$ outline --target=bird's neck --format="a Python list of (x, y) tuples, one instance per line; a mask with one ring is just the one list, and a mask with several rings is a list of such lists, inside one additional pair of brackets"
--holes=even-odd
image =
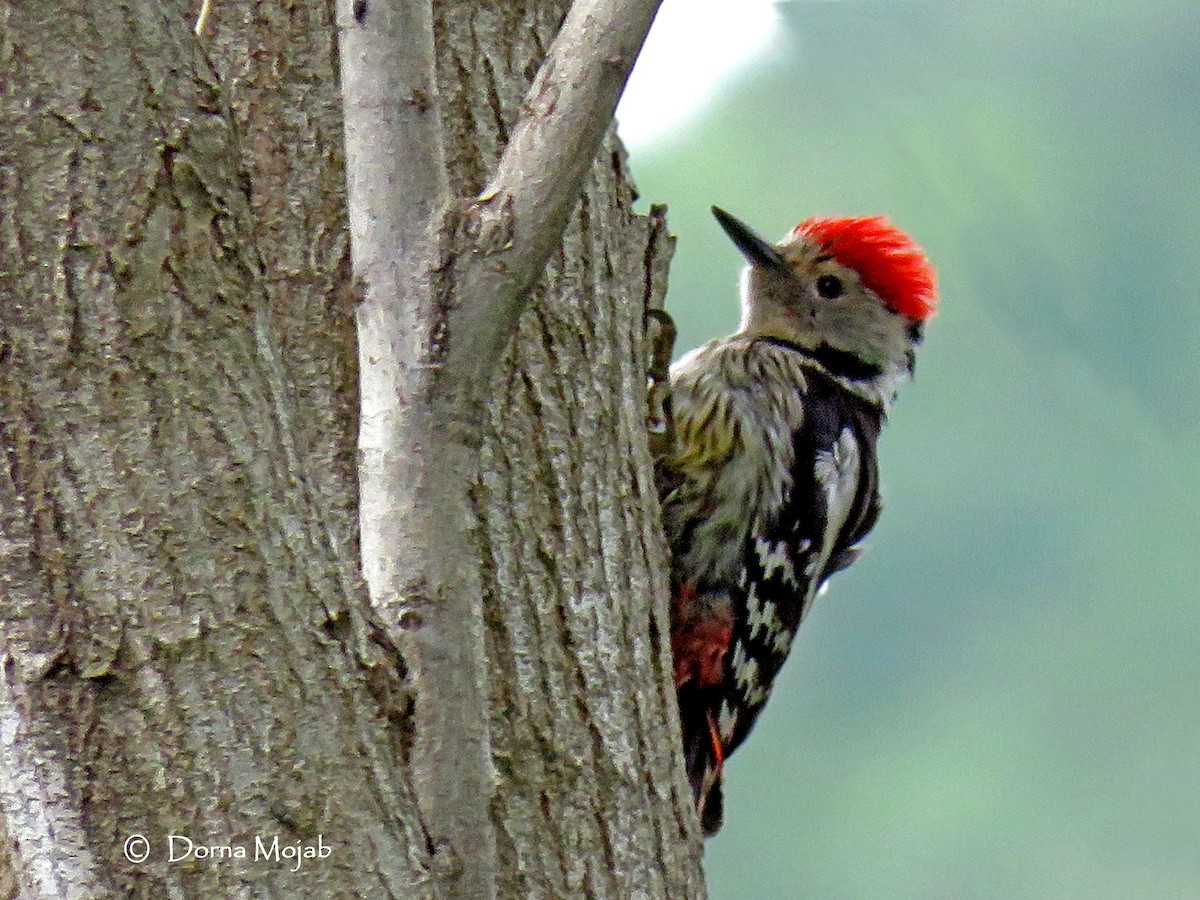
[(768, 334), (746, 335), (753, 340), (765, 342), (791, 350), (803, 358), (805, 365), (819, 370), (850, 393), (867, 401), (882, 413), (886, 413), (894, 401), (900, 385), (912, 375), (908, 365), (889, 365), (881, 367), (864, 361), (854, 354), (822, 343), (815, 346), (806, 346), (789, 338)]

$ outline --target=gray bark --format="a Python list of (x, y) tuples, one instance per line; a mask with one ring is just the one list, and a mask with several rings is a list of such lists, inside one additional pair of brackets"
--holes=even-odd
[[(358, 539), (358, 368), (332, 6), (216, 3), (203, 46), (190, 32), (186, 10), (137, 1), (64, 13), (52, 4), (18, 4), (0, 11), (0, 286), (0, 442), (0, 607), (4, 641), (0, 689), (0, 786), (11, 878), (28, 896), (478, 896), (481, 882), (498, 896), (700, 896), (699, 841), (678, 754), (667, 644), (665, 562), (645, 438), (643, 306), (661, 301), (669, 243), (661, 220), (635, 216), (619, 143), (610, 134), (497, 373), (475, 437), (425, 459), (442, 434), (412, 435), (400, 462), (444, 486), (465, 517), (400, 537), (395, 559), (416, 569), (452, 565), (459, 596), (473, 597), (476, 683), (486, 707), (481, 794), (489, 872), (472, 872), (479, 820), (462, 827), (440, 813), (426, 736), (455, 693), (421, 678), (423, 629), (446, 614), (417, 584), (373, 608), (361, 581)], [(566, 10), (562, 3), (446, 3), (434, 4), (436, 68), (450, 194), (474, 198), (488, 181), (520, 113), (521, 101)], [(300, 868), (252, 860), (166, 862), (166, 835), (253, 848), (254, 835), (290, 844), (322, 835), (333, 856)], [(146, 834), (152, 853), (140, 864), (121, 854), (130, 834)], [(439, 540), (465, 535), (450, 555)]]
[[(0, 470), (4, 643), (0, 698), (0, 793), (17, 879), (28, 896), (237, 895), (255, 881), (279, 896), (354, 894), (410, 896), (427, 865), (426, 843), (406, 776), (403, 728), (410, 702), (403, 663), (371, 610), (317, 483), (281, 352), (234, 128), (217, 82), (180, 8), (138, 1), (121, 7), (96, 2), (68, 12), (52, 4), (23, 4), (5, 9), (2, 184), (3, 360), (0, 377), (5, 465)], [(334, 847), (330, 864), (309, 863), (298, 871), (271, 861), (167, 861), (172, 833), (205, 844), (253, 846), (253, 840), (324, 841)], [(151, 855), (139, 864), (122, 855), (123, 843), (134, 833), (147, 837)]]

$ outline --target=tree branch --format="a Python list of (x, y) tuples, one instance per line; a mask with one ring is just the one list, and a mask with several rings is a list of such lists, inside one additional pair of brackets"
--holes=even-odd
[(392, 609), (401, 591), (394, 565), (398, 549), (406, 547), (402, 512), (396, 504), (416, 486), (405, 452), (413, 443), (411, 399), (426, 393), (432, 289), (428, 275), (437, 260), (432, 220), (447, 204), (449, 196), (437, 103), (431, 9), (427, 0), (343, 0), (338, 7), (352, 269), (363, 295), (357, 311), (361, 393), (360, 452), (360, 512), (363, 571), (375, 604)]
[(453, 277), (453, 303), (439, 387), (469, 415), (483, 393), (500, 357), (514, 333), (532, 287), (557, 243), (613, 116), (626, 81), (662, 0), (575, 0), (526, 97), (522, 115), (487, 187), (467, 208), (458, 224), (459, 240), (466, 239)]
[(384, 612), (413, 667), (417, 727), (412, 758), (417, 795), (435, 843), (445, 850), (447, 896), (486, 897), (495, 895), (496, 841), (488, 810), (494, 788), (489, 733), (480, 572), (469, 487), (477, 470), (487, 384), (514, 332), (530, 288), (558, 243), (611, 119), (622, 89), (660, 0), (579, 0), (571, 8), (525, 100), (524, 113), (488, 187), (458, 215), (449, 216), (451, 244), (443, 246), (434, 225), (450, 207), (429, 0), (342, 0), (338, 3), (353, 272), (364, 290), (358, 313), (361, 398), (360, 515), (363, 570), (374, 604)]
[(429, 0), (340, 0), (338, 10), (352, 268), (363, 295), (357, 313), (361, 409), (359, 440), (360, 517), (362, 568), (374, 606), (383, 613), (412, 668), (416, 697), (413, 781), (438, 857), (434, 867), (446, 875), (442, 896), (486, 898), (495, 894), (495, 840), (488, 814), (492, 786), (478, 564), (472, 548), (466, 489), (476, 461), (467, 448), (445, 440), (432, 414), (430, 350), (436, 323), (432, 276), (439, 257), (433, 221), (449, 204), (436, 82), (432, 13)]

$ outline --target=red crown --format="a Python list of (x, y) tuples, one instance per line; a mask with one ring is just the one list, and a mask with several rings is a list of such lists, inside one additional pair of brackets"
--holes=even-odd
[(934, 314), (937, 302), (935, 272), (923, 251), (913, 240), (882, 216), (843, 218), (809, 218), (795, 227), (792, 233), (802, 235), (820, 245), (843, 265), (858, 271), (864, 285), (872, 291), (891, 309), (914, 320), (925, 320)]

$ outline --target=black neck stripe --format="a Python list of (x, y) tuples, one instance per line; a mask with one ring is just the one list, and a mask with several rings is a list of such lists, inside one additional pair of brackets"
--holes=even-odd
[(818, 363), (831, 374), (854, 381), (868, 381), (880, 377), (883, 373), (882, 367), (868, 363), (848, 351), (839, 350), (823, 342), (815, 348), (803, 347), (785, 339), (773, 337), (762, 337), (761, 340), (796, 351)]
[(842, 376), (854, 381), (867, 381), (880, 377), (883, 372), (882, 368), (864, 361), (852, 353), (834, 348), (822, 343), (817, 348), (802, 351), (823, 366), (832, 374)]

